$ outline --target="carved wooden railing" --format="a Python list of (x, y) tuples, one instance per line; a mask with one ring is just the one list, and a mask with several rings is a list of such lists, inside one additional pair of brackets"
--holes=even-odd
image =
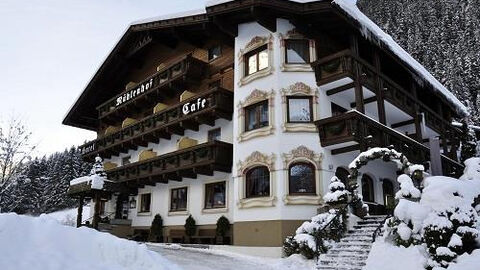
[(118, 182), (132, 181), (139, 185), (146, 185), (161, 182), (165, 183), (169, 180), (181, 181), (182, 177), (196, 178), (197, 174), (213, 175), (213, 171), (231, 172), (232, 161), (233, 157), (233, 148), (232, 144), (219, 141), (212, 141), (166, 154), (142, 161), (133, 163), (107, 171), (108, 179)]
[[(422, 102), (414, 97), (413, 94), (396, 83), (385, 74), (377, 72), (374, 66), (361, 58), (353, 56), (349, 50), (344, 50), (339, 52), (315, 61), (312, 65), (316, 76), (317, 84), (321, 85), (347, 77), (354, 78), (354, 66), (358, 65), (361, 76), (360, 80), (362, 84), (377, 94), (378, 89), (376, 79), (377, 75), (379, 80), (378, 84), (382, 86), (383, 95), (386, 101), (394, 105), (414, 118), (417, 114), (423, 114), (426, 125), (441, 135), (442, 139), (445, 138), (446, 143), (450, 148), (454, 148), (458, 147), (459, 129), (452, 126), (450, 122), (434, 111)], [(449, 150), (449, 158), (456, 159), (456, 151)]]
[[(203, 124), (214, 125), (215, 119), (221, 118), (231, 120), (233, 112), (233, 92), (216, 86), (215, 88), (188, 99), (176, 105), (151, 115), (136, 123), (128, 126), (116, 132), (109, 134), (87, 143), (79, 147), (84, 158), (92, 158), (97, 154), (105, 158), (118, 153), (129, 150), (128, 147), (134, 148), (140, 145), (146, 146), (150, 142), (154, 142), (161, 138), (170, 139), (171, 134), (183, 135), (185, 129), (198, 130), (198, 125)], [(184, 111), (184, 107), (197, 102), (201, 102), (205, 100), (204, 106), (199, 108), (194, 111)]]
[[(343, 114), (319, 120), (315, 122), (318, 129), (321, 145), (327, 147), (348, 142), (356, 142), (365, 149), (372, 147), (392, 147), (396, 150), (404, 154), (412, 162), (422, 164), (430, 159), (430, 151), (428, 147), (401, 133), (393, 129), (381, 124), (377, 121), (368, 117), (357, 111), (350, 111)], [(448, 157), (448, 153), (441, 155), (444, 171), (451, 173), (452, 171), (459, 172), (463, 171), (463, 166), (455, 160)]]
[(136, 102), (136, 101), (149, 99), (149, 96), (155, 94), (161, 94), (161, 90), (166, 87), (168, 87), (175, 81), (179, 79), (197, 80), (201, 78), (204, 73), (206, 63), (188, 54), (177, 61), (163, 68), (154, 74), (145, 79), (133, 87), (117, 95), (98, 106), (99, 118), (102, 119), (119, 110), (120, 108), (125, 109)]

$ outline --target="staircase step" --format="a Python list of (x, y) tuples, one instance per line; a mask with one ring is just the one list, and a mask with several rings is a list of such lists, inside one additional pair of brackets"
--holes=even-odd
[[(349, 253), (348, 255), (348, 259), (351, 260), (361, 260), (363, 261), (367, 259), (369, 255), (365, 254)], [(346, 256), (346, 254), (337, 254), (333, 253), (331, 254), (327, 254), (322, 257), (322, 256), (319, 258), (323, 259), (327, 259), (340, 260), (345, 258)]]
[(319, 265), (323, 265), (342, 266), (364, 266), (366, 263), (362, 260), (363, 261), (355, 260), (351, 260), (348, 258), (343, 259), (345, 260), (323, 259), (319, 260)]
[(340, 240), (340, 242), (348, 242), (346, 243), (353, 242), (371, 242), (372, 240), (372, 236), (368, 236), (356, 237), (348, 236), (350, 237), (345, 237)]
[(322, 265), (318, 265), (317, 268), (317, 270), (362, 270), (362, 266), (338, 266)]

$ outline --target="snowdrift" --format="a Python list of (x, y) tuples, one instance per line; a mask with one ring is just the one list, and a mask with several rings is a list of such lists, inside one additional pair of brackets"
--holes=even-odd
[(87, 269), (96, 270), (175, 270), (179, 268), (155, 252), (148, 250), (146, 246), (132, 241), (121, 239), (109, 234), (96, 231), (85, 227), (77, 228), (61, 225), (54, 219), (45, 215), (38, 217), (31, 217), (12, 214), (0, 214), (0, 270), (24, 270), (31, 269), (54, 270), (83, 270)]

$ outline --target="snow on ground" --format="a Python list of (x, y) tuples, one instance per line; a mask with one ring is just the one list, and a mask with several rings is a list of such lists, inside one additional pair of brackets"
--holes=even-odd
[[(45, 215), (56, 220), (61, 224), (69, 226), (76, 226), (76, 221), (78, 210), (77, 208), (73, 208), (71, 209), (67, 209), (50, 213), (46, 214)], [(82, 214), (88, 216), (90, 212), (90, 206), (85, 206), (84, 205)]]
[(382, 239), (378, 239), (373, 245), (365, 266), (364, 270), (425, 270), (424, 265), (427, 261), (425, 251), (422, 247), (415, 246), (407, 248), (394, 246), (389, 243), (385, 243)]
[(178, 245), (152, 244), (148, 244), (149, 248), (161, 254), (184, 269), (193, 270), (251, 270), (255, 269), (272, 270), (292, 270), (315, 269), (315, 264), (313, 260), (306, 260), (299, 254), (291, 256), (287, 258), (269, 258), (257, 257), (232, 253), (227, 251), (182, 247)]
[(36, 217), (22, 216), (11, 213), (9, 214), (0, 214), (0, 270), (28, 270), (32, 269), (53, 270), (61, 270), (65, 269), (74, 270), (170, 270), (181, 269), (157, 253), (148, 250), (147, 246), (133, 241), (121, 239), (107, 233), (100, 232), (87, 228), (74, 228), (62, 225), (55, 219), (46, 215)]

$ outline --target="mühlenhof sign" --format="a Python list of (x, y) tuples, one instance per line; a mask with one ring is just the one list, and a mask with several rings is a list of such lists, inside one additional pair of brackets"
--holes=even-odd
[(116, 99), (116, 104), (115, 106), (117, 107), (126, 102), (130, 100), (134, 99), (150, 89), (153, 88), (153, 78), (152, 78), (148, 81), (143, 83), (136, 88), (128, 91), (120, 96)]

